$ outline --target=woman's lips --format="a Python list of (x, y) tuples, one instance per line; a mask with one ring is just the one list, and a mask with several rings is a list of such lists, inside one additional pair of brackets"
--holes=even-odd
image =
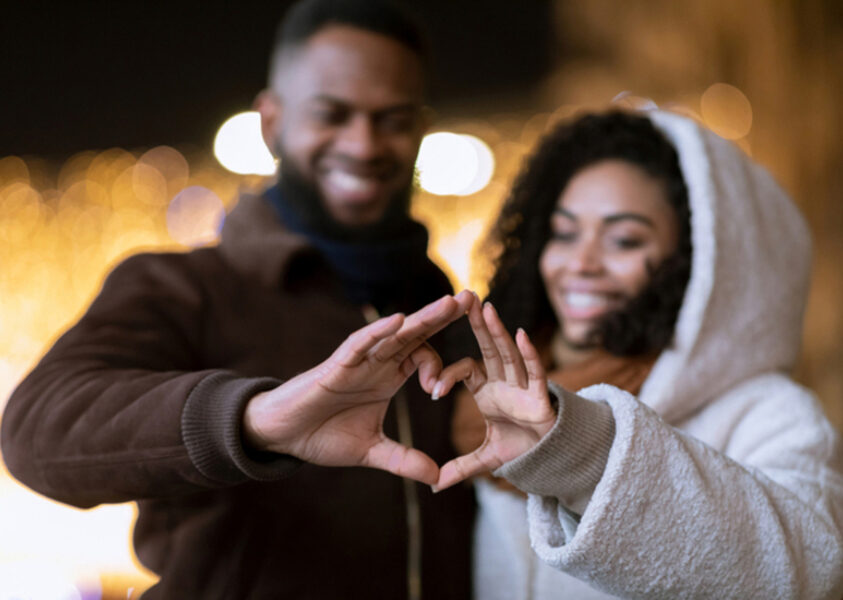
[(617, 301), (613, 295), (602, 293), (574, 291), (568, 291), (561, 295), (563, 313), (566, 318), (575, 319), (590, 319), (604, 314), (617, 306)]

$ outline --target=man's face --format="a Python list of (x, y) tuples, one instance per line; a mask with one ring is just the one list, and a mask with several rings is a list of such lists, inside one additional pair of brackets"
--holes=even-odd
[(393, 200), (405, 196), (412, 182), (415, 159), (426, 124), (423, 115), (423, 74), (421, 62), (413, 52), (398, 42), (384, 36), (348, 26), (330, 25), (319, 31), (281, 63), (273, 79), (273, 89), (258, 98), (265, 139), (287, 165), (282, 172), (292, 167), (305, 182), (316, 189), (328, 214), (340, 224), (352, 227), (377, 223)]

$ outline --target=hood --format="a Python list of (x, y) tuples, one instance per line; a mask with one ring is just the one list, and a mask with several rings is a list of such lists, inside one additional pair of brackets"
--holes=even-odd
[(678, 317), (673, 345), (660, 355), (639, 397), (669, 422), (679, 421), (740, 382), (766, 372), (791, 370), (799, 352), (803, 317), (810, 277), (811, 246), (808, 228), (797, 208), (766, 170), (749, 159), (738, 147), (684, 117), (661, 111), (652, 111), (646, 114), (676, 148), (689, 197), (693, 254), (690, 278)]

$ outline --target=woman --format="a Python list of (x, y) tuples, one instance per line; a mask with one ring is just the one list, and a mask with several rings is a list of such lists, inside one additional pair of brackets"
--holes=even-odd
[[(494, 231), (503, 248), (486, 306), (474, 303), (468, 315), (483, 355), (482, 362), (467, 358), (442, 370), (433, 396), (445, 395), (457, 381), (464, 381), (476, 400), (481, 435), (474, 436), (463, 404), (455, 441), (467, 453), (442, 467), (438, 489), (490, 469), (527, 495), (525, 520), (524, 496), (486, 479), (475, 482), (481, 509), (475, 533), (475, 584), (478, 598), (803, 598), (839, 598), (843, 590), (843, 462), (840, 439), (812, 395), (785, 375), (796, 359), (809, 277), (810, 245), (807, 229), (797, 210), (768, 174), (733, 146), (685, 118), (656, 111), (641, 116), (617, 112), (586, 116), (549, 134), (526, 165)], [(518, 330), (513, 341), (503, 324)]]

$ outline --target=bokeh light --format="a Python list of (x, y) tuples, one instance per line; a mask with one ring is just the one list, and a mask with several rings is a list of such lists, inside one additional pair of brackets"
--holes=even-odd
[(99, 600), (102, 591), (97, 588), (85, 588), (85, 596), (75, 583), (73, 575), (67, 570), (48, 563), (35, 561), (16, 561), (8, 564), (0, 564), (0, 599), (5, 600)]
[(174, 197), (167, 210), (166, 218), (168, 231), (172, 239), (186, 246), (195, 247), (211, 243), (217, 238), (223, 222), (225, 214), (224, 206), (220, 198), (210, 189), (198, 185), (186, 188)]
[(240, 174), (271, 175), (275, 172), (276, 163), (274, 158), (264, 142), (261, 134), (260, 115), (254, 111), (249, 111), (234, 115), (224, 122), (217, 133), (214, 143), (214, 153), (221, 165), (232, 172)]
[(495, 159), (492, 151), (484, 141), (477, 137), (469, 135), (463, 134), (462, 137), (469, 142), (472, 146), (477, 158), (477, 166), (473, 178), (470, 183), (456, 194), (461, 196), (470, 195), (479, 192), (487, 186), (492, 179), (495, 168)]
[(416, 164), (419, 175), (419, 184), (423, 190), (436, 195), (471, 195), (483, 189), (490, 181), (494, 172), (495, 162), (491, 149), (481, 140), (475, 136), (445, 132), (437, 132), (425, 136), (422, 142)]
[(29, 170), (26, 164), (21, 158), (14, 156), (0, 158), (0, 185), (8, 186), (13, 183), (23, 183), (30, 184)]
[[(136, 153), (121, 149), (81, 152), (59, 163), (40, 158), (0, 157), (0, 301), (0, 411), (9, 395), (54, 339), (86, 309), (110, 269), (125, 256), (145, 249), (176, 251), (215, 240), (225, 211), (221, 197), (231, 199), (239, 188), (248, 191), (261, 182), (242, 178), (221, 168), (210, 154), (197, 154), (189, 159), (173, 147), (161, 146)], [(0, 600), (13, 598), (92, 599), (125, 597), (131, 587), (139, 594), (156, 579), (137, 564), (131, 550), (130, 530), (135, 508), (129, 504), (106, 506), (84, 511), (64, 506), (36, 494), (13, 481), (0, 463)]]
[(753, 115), (751, 104), (742, 91), (731, 85), (723, 83), (714, 83), (701, 96), (701, 114), (706, 126), (725, 139), (736, 140), (745, 136), (749, 133), (752, 125)]
[(156, 170), (164, 179), (167, 185), (167, 197), (170, 198), (186, 186), (190, 174), (190, 170), (188, 162), (184, 155), (176, 149), (169, 146), (157, 146), (143, 153), (138, 160), (137, 166), (147, 166)]

